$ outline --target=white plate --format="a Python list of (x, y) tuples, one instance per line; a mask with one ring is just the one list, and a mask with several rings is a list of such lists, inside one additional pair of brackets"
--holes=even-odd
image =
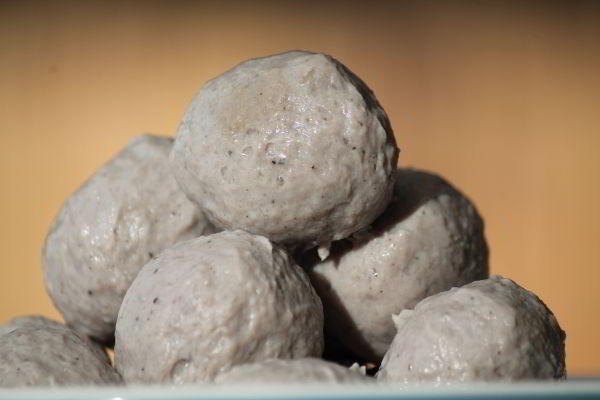
[(421, 400), (496, 399), (523, 400), (562, 399), (568, 400), (591, 399), (600, 399), (600, 379), (584, 379), (558, 382), (547, 382), (488, 384), (466, 384), (447, 387), (420, 386), (406, 387), (388, 385), (346, 386), (291, 385), (283, 386), (233, 386), (227, 387), (205, 386), (191, 386), (174, 388), (156, 387), (73, 388), (61, 389), (0, 389), (0, 399), (31, 400), (148, 400), (205, 400), (209, 399), (222, 400), (339, 400), (343, 399), (354, 400), (374, 399), (379, 400), (410, 399)]

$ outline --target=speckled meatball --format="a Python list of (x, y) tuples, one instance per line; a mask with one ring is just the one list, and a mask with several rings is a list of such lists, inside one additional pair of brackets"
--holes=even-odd
[(205, 84), (193, 100), (180, 124), (171, 156), (175, 176), (184, 191), (200, 206), (215, 225), (228, 229), (242, 229), (284, 244), (317, 244), (326, 247), (330, 241), (344, 238), (371, 223), (385, 208), (390, 201), (398, 152), (388, 118), (370, 89), (341, 63), (327, 55), (295, 51), (246, 61)]
[(48, 328), (53, 329), (61, 329), (70, 330), (67, 326), (61, 323), (40, 315), (32, 315), (30, 316), (22, 316), (14, 318), (0, 325), (0, 336), (7, 334), (17, 329), (22, 328), (37, 328), (44, 329)]
[(112, 342), (117, 314), (124, 294), (142, 266), (169, 245), (180, 240), (214, 232), (214, 228), (204, 217), (200, 210), (186, 198), (171, 175), (168, 157), (173, 143), (172, 139), (148, 135), (143, 135), (136, 138), (113, 159), (101, 168), (67, 200), (48, 233), (43, 251), (43, 266), (45, 282), (48, 293), (68, 324), (87, 335), (104, 342)]
[(321, 355), (323, 346), (323, 322), (322, 305), (304, 272), (289, 258), (285, 251), (271, 243), (268, 239), (241, 231), (227, 231), (179, 243), (167, 249), (143, 268), (127, 292), (120, 310), (116, 328), (115, 365), (127, 383), (148, 383), (179, 384), (210, 381), (218, 374), (237, 364), (272, 358), (297, 358)]
[(394, 198), (388, 208), (369, 229), (353, 239), (335, 243), (330, 259), (320, 262), (314, 253), (298, 259), (307, 269), (314, 285), (324, 304), (326, 332), (364, 359), (378, 363), (386, 352), (396, 333), (391, 316), (406, 308), (411, 308), (424, 297), (488, 276), (488, 255), (482, 220), (471, 202), (442, 178), (427, 172), (410, 169), (399, 169), (396, 173)]
[(384, 357), (377, 379), (382, 382), (431, 382), (439, 384), (467, 381), (525, 380), (532, 379), (558, 379), (566, 377), (565, 362), (565, 335), (553, 314), (538, 297), (509, 280), (501, 277), (492, 277), (438, 294), (421, 301), (413, 310), (404, 310), (394, 319), (398, 332), (389, 350)]
[(30, 386), (77, 386), (100, 385), (121, 385), (122, 379), (105, 358), (99, 356), (96, 350), (90, 346), (89, 342), (74, 332), (67, 329), (20, 327), (0, 336), (0, 387), (8, 388)]
[(103, 346), (95, 342), (86, 336), (71, 329), (64, 324), (40, 315), (33, 315), (29, 316), (25, 316), (17, 317), (6, 322), (0, 326), (0, 336), (7, 334), (17, 329), (22, 328), (45, 329), (53, 329), (64, 330), (78, 336), (89, 344), (92, 351), (96, 352), (97, 356), (110, 364), (110, 361), (106, 352)]
[(215, 382), (219, 384), (240, 384), (244, 385), (251, 384), (297, 384), (301, 383), (364, 384), (374, 383), (374, 379), (366, 376), (358, 371), (349, 369), (334, 363), (315, 358), (304, 358), (300, 359), (273, 359), (235, 366), (230, 370), (216, 377)]

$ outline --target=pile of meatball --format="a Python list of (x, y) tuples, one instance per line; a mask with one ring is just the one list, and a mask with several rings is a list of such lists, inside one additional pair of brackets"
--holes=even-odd
[[(505, 381), (565, 378), (565, 336), (553, 314), (537, 296), (508, 279), (489, 275), (487, 247), (482, 219), (469, 199), (439, 175), (419, 170), (397, 167), (398, 149), (388, 117), (367, 85), (337, 60), (325, 54), (295, 51), (246, 61), (204, 84), (187, 110), (174, 139), (147, 134), (135, 138), (67, 199), (46, 236), (42, 256), (45, 287), (66, 324), (38, 316), (19, 317), (0, 326), (0, 387), (42, 386), (309, 383), (379, 383), (443, 385), (467, 381)], [(114, 364), (107, 355), (106, 348), (114, 348)]]

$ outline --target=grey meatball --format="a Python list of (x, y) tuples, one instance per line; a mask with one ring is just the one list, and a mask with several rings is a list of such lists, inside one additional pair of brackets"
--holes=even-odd
[(380, 382), (433, 382), (439, 384), (467, 381), (525, 380), (536, 379), (558, 379), (566, 377), (564, 340), (565, 336), (553, 314), (538, 297), (506, 278), (495, 277), (479, 281), (432, 296), (418, 303), (413, 310), (403, 310), (395, 319), (397, 334), (381, 365), (377, 378)]
[(167, 246), (180, 240), (214, 232), (214, 228), (180, 190), (170, 171), (168, 156), (173, 143), (173, 139), (144, 135), (136, 138), (113, 159), (101, 168), (67, 200), (48, 233), (43, 251), (43, 264), (45, 283), (48, 293), (67, 323), (75, 329), (104, 342), (113, 342), (114, 328), (119, 307), (127, 289), (143, 265), (162, 251)]
[(98, 352), (90, 346), (89, 342), (74, 332), (66, 329), (21, 327), (0, 336), (0, 387), (47, 386), (119, 385), (122, 381), (119, 375), (112, 367), (105, 358), (99, 356)]
[(363, 359), (378, 363), (386, 352), (396, 334), (391, 315), (412, 307), (419, 301), (433, 294), (480, 279), (488, 277), (488, 255), (482, 220), (471, 202), (442, 178), (427, 172), (410, 169), (398, 169), (393, 200), (386, 210), (369, 229), (350, 240), (334, 243), (332, 257), (320, 263), (315, 255), (308, 254), (299, 262), (307, 268), (312, 281), (323, 302), (326, 321), (325, 328), (327, 335), (342, 343)]
[(325, 383), (343, 383), (364, 384), (373, 383), (374, 379), (354, 370), (349, 369), (337, 364), (314, 358), (292, 359), (294, 360), (273, 359), (235, 366), (230, 370), (217, 376), (215, 382), (219, 384), (272, 384)]
[(386, 208), (391, 196), (398, 151), (387, 116), (368, 87), (342, 64), (327, 55), (295, 51), (247, 61), (206, 83), (192, 101), (179, 127), (171, 156), (175, 177), (189, 197), (199, 205), (214, 224), (225, 229), (242, 229), (282, 244), (317, 244), (325, 246), (333, 240), (341, 239), (371, 223)]
[(57, 329), (66, 331), (78, 336), (89, 344), (92, 351), (96, 352), (97, 356), (110, 364), (110, 361), (106, 352), (103, 346), (84, 335), (73, 330), (64, 324), (40, 315), (33, 315), (31, 316), (25, 316), (17, 317), (6, 322), (0, 326), (0, 336), (7, 334), (17, 329), (22, 328), (47, 329)]
[(142, 269), (125, 296), (117, 321), (115, 348), (115, 365), (127, 383), (150, 383), (179, 384), (210, 381), (218, 374), (237, 364), (272, 358), (296, 358), (321, 355), (323, 346), (323, 316), (321, 303), (301, 268), (291, 261), (282, 249), (271, 244), (268, 239), (241, 231), (227, 231), (179, 243), (167, 249)]
[(53, 329), (61, 329), (70, 330), (67, 326), (61, 323), (40, 315), (33, 315), (31, 316), (22, 316), (14, 318), (0, 325), (0, 336), (7, 334), (17, 329), (22, 328), (39, 328), (44, 329), (48, 328)]

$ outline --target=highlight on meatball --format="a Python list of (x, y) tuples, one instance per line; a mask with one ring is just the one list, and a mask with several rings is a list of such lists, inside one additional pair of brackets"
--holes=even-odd
[(112, 367), (106, 358), (99, 355), (97, 349), (91, 347), (89, 342), (76, 333), (67, 329), (45, 327), (20, 327), (0, 336), (0, 388), (35, 387), (49, 387), (107, 385), (113, 386), (122, 384), (121, 377)]
[(217, 376), (215, 380), (216, 384), (231, 385), (239, 384), (243, 385), (254, 384), (258, 385), (269, 384), (350, 384), (368, 384), (376, 382), (373, 378), (367, 376), (356, 370), (352, 370), (331, 362), (315, 358), (303, 358), (299, 359), (272, 359), (235, 366), (230, 370)]
[(106, 343), (113, 343), (116, 318), (124, 294), (142, 266), (157, 255), (165, 248), (178, 241), (214, 232), (214, 228), (195, 205), (188, 200), (171, 174), (168, 158), (174, 139), (142, 134), (133, 140), (109, 162), (102, 167), (83, 185), (67, 199), (47, 235), (42, 255), (43, 269), (46, 288), (57, 309), (61, 312), (67, 324), (89, 336)]
[(323, 322), (322, 305), (303, 270), (292, 261), (284, 250), (273, 244), (266, 238), (241, 231), (226, 231), (173, 245), (147, 264), (140, 272), (127, 292), (120, 310), (116, 327), (115, 354), (115, 367), (122, 375), (126, 383), (169, 384), (182, 384), (212, 381), (215, 376), (238, 364), (276, 358), (320, 357), (323, 349)]
[(397, 169), (393, 201), (384, 213), (366, 230), (349, 240), (333, 243), (331, 257), (320, 262), (314, 250), (297, 259), (305, 267), (324, 305), (326, 335), (329, 341), (337, 341), (365, 361), (380, 362), (396, 334), (392, 316), (433, 294), (488, 277), (488, 251), (484, 234), (483, 222), (473, 203), (441, 177), (424, 171), (409, 169)]
[(385, 209), (391, 197), (398, 151), (388, 118), (372, 92), (364, 82), (331, 56), (300, 51), (294, 51), (266, 57), (248, 60), (208, 82), (198, 92), (185, 114), (178, 130), (171, 157), (176, 178), (187, 195), (202, 208), (206, 215), (216, 226), (226, 229), (240, 229), (264, 236), (279, 244), (304, 246), (319, 245), (325, 249), (331, 241), (341, 239), (368, 225)]
[(454, 382), (473, 381), (510, 381), (536, 379), (562, 379), (566, 377), (565, 360), (565, 335), (553, 314), (537, 296), (508, 279), (497, 276), (486, 280), (482, 280), (432, 296), (418, 303), (413, 310), (403, 310), (395, 319), (397, 334), (383, 361), (377, 376), (378, 381), (383, 382), (450, 384)]

